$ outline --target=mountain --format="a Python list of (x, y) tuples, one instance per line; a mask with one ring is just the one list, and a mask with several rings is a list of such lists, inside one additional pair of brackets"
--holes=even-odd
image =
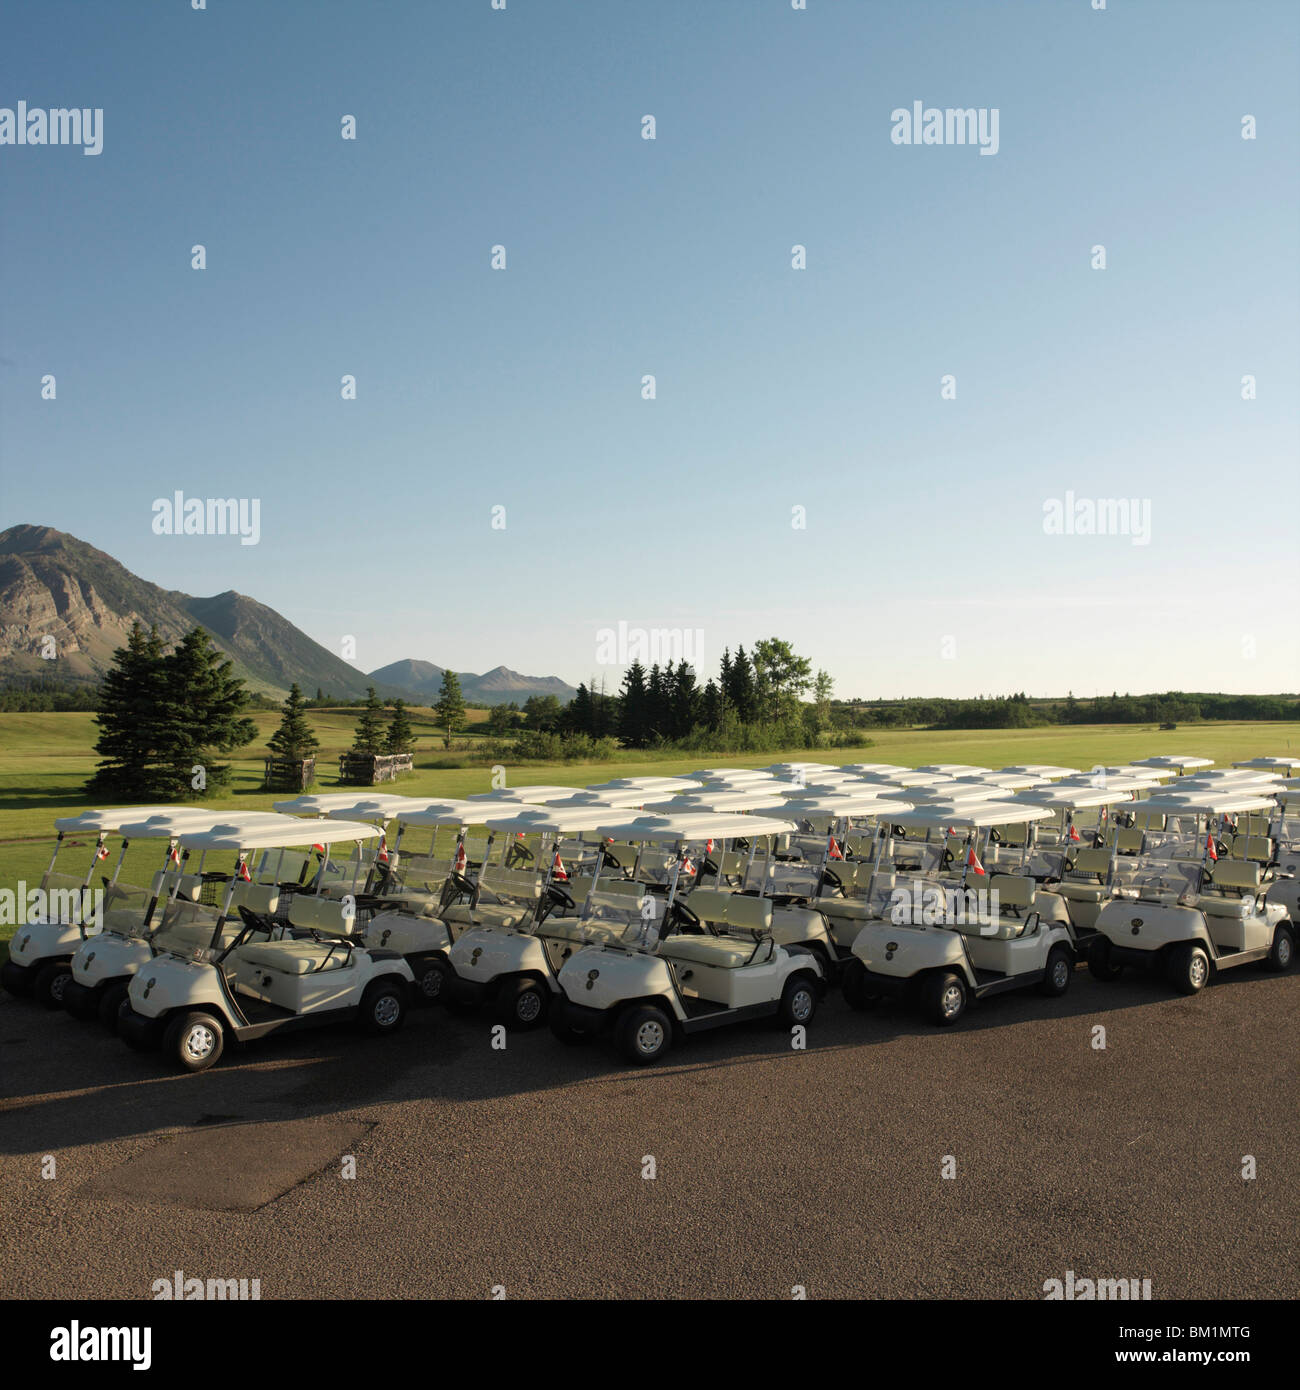
[[(563, 705), (574, 697), (576, 690), (555, 676), (537, 677), (523, 675), (502, 665), (482, 675), (458, 672), (463, 696), (467, 702), (481, 704), (523, 703), (533, 695), (555, 695)], [(436, 703), (445, 669), (430, 662), (414, 659), (405, 659), (370, 672), (370, 678), (376, 685), (396, 688), (407, 698), (416, 698), (422, 703)]]
[[(340, 697), (361, 697), (372, 683), (382, 696), (426, 698), (430, 681), (435, 699), (443, 669), (423, 661), (400, 662), (367, 676), (312, 639), (271, 608), (233, 590), (207, 598), (166, 590), (133, 574), (111, 556), (70, 535), (49, 527), (19, 524), (0, 533), (0, 683), (37, 677), (94, 683), (108, 668), (115, 650), (125, 642), (133, 621), (155, 626), (165, 641), (174, 642), (196, 624), (205, 628), (253, 690), (278, 696), (295, 680), (309, 696), (318, 688)], [(501, 667), (483, 677), (463, 676), (461, 684), (469, 701), (498, 703), (546, 692), (570, 699), (574, 691), (555, 677), (526, 678)], [(45, 659), (41, 652), (46, 639), (53, 638), (55, 659)]]

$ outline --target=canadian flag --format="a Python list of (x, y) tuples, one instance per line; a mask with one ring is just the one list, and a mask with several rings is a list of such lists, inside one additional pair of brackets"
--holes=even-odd
[(1206, 846), (1207, 857), (1212, 861), (1217, 862), (1218, 856), (1215, 845), (1213, 835), (1207, 835)]
[(696, 875), (696, 868), (692, 860), (688, 855), (684, 855), (682, 862), (682, 873), (689, 877)]
[(561, 853), (557, 850), (554, 855), (552, 867), (552, 879), (556, 881), (565, 882), (569, 882), (569, 876), (562, 862)]
[(1069, 829), (1069, 840), (1077, 844), (1080, 840), (1080, 836), (1077, 827), (1071, 822)]
[(453, 865), (454, 872), (461, 873), (465, 871), (467, 864), (467, 859), (465, 847), (463, 841), (458, 842), (458, 843)]
[(714, 840), (710, 837), (706, 842), (706, 854), (711, 855), (714, 850)]
[(101, 844), (97, 850), (96, 859), (99, 860), (104, 860), (108, 858), (109, 852), (107, 845)]
[(972, 869), (977, 874), (984, 875), (986, 871), (980, 862), (972, 846), (968, 851), (967, 860), (967, 866)]
[(833, 834), (829, 836), (828, 859), (841, 860), (843, 855)]
[(246, 862), (240, 859), (237, 872), (237, 877), (240, 881), (247, 882), (251, 882), (251, 875)]
[(175, 863), (179, 864), (179, 853), (176, 846), (172, 846), (169, 851), (168, 860), (169, 863)]
[(326, 851), (326, 846), (322, 843), (316, 843), (311, 846), (312, 851), (320, 855), (324, 855)]
[(386, 843), (386, 835), (381, 834), (376, 856), (378, 862), (387, 864), (389, 861), (389, 855)]

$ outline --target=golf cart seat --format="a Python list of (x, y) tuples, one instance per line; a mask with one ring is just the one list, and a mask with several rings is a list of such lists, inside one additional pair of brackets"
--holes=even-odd
[(342, 901), (321, 896), (297, 893), (289, 904), (288, 919), (292, 927), (345, 936), (351, 934), (355, 918), (344, 914), (344, 905)]
[(1122, 855), (1140, 855), (1143, 849), (1144, 839), (1144, 831), (1139, 827), (1135, 826), (1128, 828), (1117, 828), (1111, 833), (1118, 853)]
[(242, 963), (276, 970), (289, 975), (305, 975), (324, 969), (340, 968), (349, 960), (350, 952), (346, 949), (312, 941), (294, 940), (250, 944), (239, 947), (235, 953)]
[(1233, 837), (1229, 847), (1229, 854), (1233, 860), (1253, 861), (1262, 864), (1269, 864), (1274, 856), (1274, 845), (1272, 840), (1266, 836), (1239, 834)]
[(480, 902), (474, 907), (464, 904), (453, 904), (440, 913), (441, 920), (464, 926), (486, 926), (507, 929), (524, 926), (534, 917), (535, 909), (532, 905)]
[(1028, 823), (1016, 823), (993, 826), (990, 831), (992, 843), (1000, 847), (1021, 849), (1026, 846), (1028, 839)]
[(1084, 848), (1077, 851), (1072, 860), (1067, 856), (1063, 870), (1065, 874), (1078, 876), (1064, 878), (1056, 889), (1063, 898), (1079, 902), (1100, 903), (1110, 896), (1105, 881), (1110, 865), (1110, 855), (1106, 849)]
[(685, 906), (702, 922), (726, 927), (759, 932), (771, 932), (773, 918), (773, 903), (768, 899), (725, 892), (714, 889), (697, 889), (686, 897)]
[[(185, 874), (180, 877), (180, 884), (175, 895), (180, 899), (198, 903), (202, 885), (202, 878), (196, 874)], [(160, 899), (171, 896), (172, 890), (176, 883), (175, 871), (158, 871), (153, 877), (149, 894)]]
[[(181, 948), (206, 948), (211, 944), (215, 921), (199, 919), (172, 923), (157, 932), (157, 944), (162, 947)], [(243, 924), (237, 916), (227, 920), (222, 929), (219, 945), (223, 948), (231, 944), (242, 929)]]
[(993, 874), (990, 881), (989, 892), (996, 895), (1000, 913), (1022, 917), (1032, 908), (1036, 888), (1036, 884), (1032, 878), (1008, 874)]
[(1263, 877), (1260, 864), (1253, 860), (1222, 860), (1207, 867), (1202, 881), (1202, 894), (1208, 889), (1218, 889), (1221, 895), (1229, 895), (1234, 903), (1242, 894), (1258, 892)]
[(694, 935), (682, 936), (678, 935), (664, 938), (660, 946), (660, 954), (674, 961), (686, 961), (719, 968), (733, 969), (743, 966), (754, 956), (755, 943), (716, 937)]

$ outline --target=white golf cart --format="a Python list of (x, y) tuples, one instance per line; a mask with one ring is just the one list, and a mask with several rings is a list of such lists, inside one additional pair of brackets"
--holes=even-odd
[[(139, 920), (139, 904), (131, 904), (132, 891), (117, 884), (128, 846), (123, 840), (112, 875), (102, 877), (102, 891), (91, 887), (97, 865), (109, 857), (108, 837), (120, 833), (121, 824), (165, 813), (203, 817), (192, 808), (144, 805), (88, 811), (56, 820), (57, 841), (39, 887), (44, 910), (18, 928), (10, 944), (8, 959), (0, 972), (0, 983), (11, 995), (32, 997), (50, 1009), (62, 1007), (67, 987), (72, 979), (72, 957), (84, 940), (120, 920)], [(93, 850), (84, 877), (56, 873), (56, 865), (66, 838), (83, 834), (93, 837)]]
[[(237, 825), (181, 834), (180, 843), (189, 850), (234, 852), (237, 862), (206, 946), (157, 954), (132, 977), (118, 1020), (118, 1033), (136, 1049), (160, 1045), (167, 1060), (184, 1071), (199, 1072), (216, 1063), (228, 1038), (247, 1043), (278, 1032), (354, 1020), (372, 1034), (391, 1034), (403, 1023), (412, 982), (411, 970), (397, 952), (367, 947), (351, 937), (309, 927), (296, 929), (293, 939), (268, 940), (270, 919), (234, 902), (238, 883), (251, 881), (246, 859), (252, 851), (296, 846), (372, 840), (380, 834), (373, 826), (339, 821), (304, 821), (285, 816), (283, 825), (246, 829)], [(303, 906), (347, 908), (316, 895), (296, 895), (289, 912), (298, 919)], [(236, 909), (244, 925), (230, 940), (227, 925)]]
[[(921, 806), (894, 817), (894, 830), (924, 831), (926, 850), (939, 849), (938, 872), (908, 881), (900, 875), (893, 885), (888, 918), (864, 921), (852, 944), (853, 961), (845, 967), (842, 986), (845, 1001), (858, 1010), (870, 1007), (884, 996), (901, 998), (919, 1007), (935, 1025), (949, 1026), (962, 1016), (971, 1000), (1036, 985), (1046, 995), (1062, 995), (1067, 991), (1077, 958), (1073, 932), (1062, 899), (1042, 889), (1028, 873), (988, 873), (983, 864), (990, 856), (989, 833), (998, 826), (1030, 825), (1053, 816), (1049, 808), (1010, 802), (965, 801)], [(1025, 846), (1025, 863), (1032, 848), (1031, 836)], [(945, 876), (959, 865), (960, 875)]]
[(810, 1024), (825, 984), (817, 958), (799, 946), (780, 947), (772, 936), (772, 904), (761, 898), (698, 889), (690, 898), (726, 899), (712, 923), (678, 903), (677, 890), (689, 843), (704, 839), (723, 840), (744, 832), (753, 837), (780, 835), (793, 828), (793, 822), (724, 815), (607, 825), (602, 833), (673, 846), (675, 865), (664, 900), (644, 895), (630, 925), (616, 915), (612, 923), (603, 915), (610, 909), (594, 883), (580, 919), (563, 924), (572, 937), (557, 976), (561, 994), (551, 1005), (551, 1031), (565, 1043), (578, 1043), (603, 1033), (612, 1034), (625, 1060), (641, 1066), (661, 1061), (675, 1042), (705, 1030), (761, 1017), (776, 1017), (790, 1027)]
[[(614, 870), (630, 895), (636, 887), (616, 853), (607, 849), (600, 827), (619, 816), (621, 807), (580, 805), (563, 808), (550, 805), (518, 808), (512, 813), (488, 819), (488, 828), (494, 835), (507, 835), (512, 846), (531, 838), (538, 846), (529, 859), (542, 870), (485, 870), (463, 907), (452, 906), (443, 914), (447, 920), (459, 915), (464, 925), (445, 956), (450, 970), (444, 986), (449, 1006), (461, 1010), (491, 1003), (499, 1020), (511, 1029), (526, 1030), (540, 1026), (559, 987), (555, 977), (560, 957), (553, 945), (554, 924), (557, 918), (578, 913), (577, 892), (585, 892), (607, 865)], [(590, 842), (583, 841), (582, 857), (565, 864), (560, 844), (564, 837), (594, 835)], [(497, 892), (508, 891), (518, 894), (506, 908), (484, 899), (485, 890), (493, 889)]]
[[(234, 822), (243, 830), (281, 822), (282, 817), (266, 812), (234, 814), (229, 810), (189, 808), (155, 814), (142, 821), (122, 822), (123, 848), (138, 840), (161, 839), (167, 844), (162, 868), (155, 874), (146, 900), (135, 910), (117, 907), (106, 915), (104, 930), (81, 941), (71, 960), (72, 977), (64, 991), (63, 1002), (69, 1013), (83, 1019), (97, 1018), (107, 1028), (113, 1030), (132, 975), (160, 949), (191, 950), (206, 943), (211, 933), (211, 918), (202, 914), (203, 903), (216, 904), (230, 878), (230, 873), (207, 870), (202, 856), (196, 870), (189, 872), (189, 850), (177, 853), (178, 835)], [(238, 883), (233, 901), (270, 916), (276, 911), (279, 896), (273, 884)], [(233, 939), (233, 925), (226, 930)]]
[(1115, 980), (1127, 965), (1162, 971), (1173, 988), (1184, 994), (1196, 994), (1221, 970), (1257, 961), (1276, 971), (1287, 971), (1294, 955), (1295, 928), (1287, 905), (1268, 896), (1274, 870), (1254, 859), (1231, 857), (1223, 835), (1227, 818), (1269, 811), (1276, 803), (1248, 790), (1182, 796), (1171, 786), (1142, 804), (1150, 813), (1193, 822), (1202, 845), (1200, 857), (1192, 862), (1169, 860), (1168, 868), (1182, 868), (1186, 879), (1174, 887), (1144, 881), (1102, 906), (1088, 953), (1089, 968), (1098, 980)]

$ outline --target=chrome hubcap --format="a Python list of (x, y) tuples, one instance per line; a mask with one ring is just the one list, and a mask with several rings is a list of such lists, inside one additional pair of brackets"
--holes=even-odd
[(67, 985), (71, 978), (71, 974), (59, 974), (51, 981), (50, 992), (51, 998), (58, 1002), (62, 1002)]
[(441, 993), (443, 981), (442, 971), (435, 968), (427, 971), (421, 978), (421, 988), (424, 995), (428, 998), (435, 998)]
[(796, 1021), (801, 1022), (806, 1021), (812, 1012), (812, 996), (806, 989), (799, 989), (791, 998), (791, 1012)]
[(1193, 984), (1198, 987), (1202, 986), (1205, 982), (1207, 974), (1207, 964), (1203, 956), (1198, 953), (1193, 956), (1190, 966), (1190, 979)]
[(375, 1022), (382, 1027), (392, 1026), (397, 1020), (400, 1010), (399, 1001), (392, 995), (380, 996), (374, 1005), (373, 1015)]
[(942, 1007), (945, 1017), (953, 1017), (960, 1011), (962, 1000), (962, 993), (958, 985), (953, 984), (946, 989), (942, 997)]
[(636, 1037), (636, 1043), (638, 1050), (645, 1054), (650, 1055), (658, 1051), (664, 1042), (664, 1030), (658, 1022), (652, 1020), (645, 1022), (639, 1027)]
[(1289, 965), (1292, 954), (1292, 944), (1288, 937), (1283, 936), (1279, 939), (1277, 953), (1277, 958), (1280, 964), (1284, 966)]
[(187, 1057), (193, 1060), (202, 1060), (211, 1054), (215, 1046), (216, 1038), (212, 1030), (206, 1025), (197, 1024), (191, 1027), (187, 1032), (184, 1043), (184, 1050)]
[(1053, 982), (1058, 989), (1064, 989), (1068, 983), (1069, 973), (1069, 968), (1068, 963), (1063, 960), (1059, 960), (1056, 965), (1053, 972)]
[(541, 1011), (542, 1003), (540, 996), (534, 991), (531, 990), (520, 995), (516, 1005), (516, 1012), (519, 1019), (524, 1022), (531, 1022), (537, 1019)]

